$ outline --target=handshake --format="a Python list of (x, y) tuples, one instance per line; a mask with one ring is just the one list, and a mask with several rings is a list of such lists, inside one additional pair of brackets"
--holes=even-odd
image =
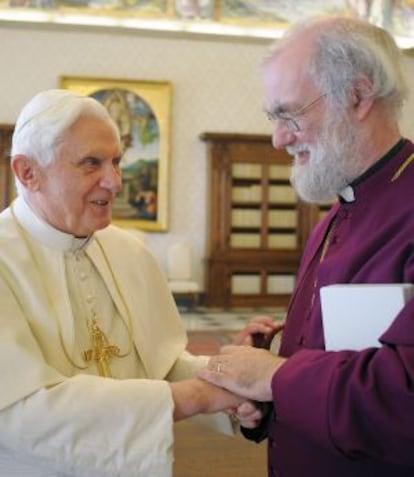
[(206, 367), (199, 370), (197, 377), (227, 391), (240, 400), (236, 405), (229, 406), (226, 410), (229, 414), (237, 419), (243, 427), (250, 428), (256, 427), (266, 412), (266, 402), (272, 401), (272, 393), (271, 384), (273, 376), (284, 362), (284, 358), (278, 357), (269, 350), (274, 337), (283, 330), (283, 324), (275, 322), (272, 318), (265, 316), (258, 316), (253, 319), (244, 329), (235, 336), (233, 345), (226, 346), (221, 349), (219, 354), (211, 357)]

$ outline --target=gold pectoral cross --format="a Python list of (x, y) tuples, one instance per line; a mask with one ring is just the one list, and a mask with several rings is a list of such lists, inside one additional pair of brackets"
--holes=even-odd
[(90, 326), (91, 348), (83, 352), (83, 356), (86, 362), (95, 361), (100, 376), (107, 377), (112, 377), (111, 370), (109, 364), (110, 357), (120, 357), (120, 351), (119, 347), (113, 345), (109, 345), (108, 340), (104, 332), (99, 327), (95, 319), (93, 319)]

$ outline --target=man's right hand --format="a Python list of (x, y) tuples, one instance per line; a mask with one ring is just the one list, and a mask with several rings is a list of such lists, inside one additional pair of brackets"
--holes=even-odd
[(255, 317), (247, 324), (245, 328), (235, 335), (233, 340), (234, 344), (252, 346), (260, 348), (269, 349), (271, 342), (275, 335), (284, 329), (284, 323), (275, 321), (269, 316), (261, 315)]
[(196, 378), (169, 383), (174, 401), (174, 421), (178, 421), (201, 413), (208, 414), (227, 410), (233, 408), (237, 408), (247, 399), (236, 395), (231, 392), (206, 381)]

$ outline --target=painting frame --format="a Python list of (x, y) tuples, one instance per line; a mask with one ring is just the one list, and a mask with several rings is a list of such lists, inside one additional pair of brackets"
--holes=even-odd
[[(135, 229), (151, 232), (166, 232), (168, 228), (168, 184), (170, 156), (172, 89), (172, 84), (167, 81), (158, 81), (72, 76), (63, 75), (58, 78), (60, 87), (82, 95), (95, 97), (110, 110), (109, 96), (124, 102), (123, 107), (130, 121), (129, 132), (125, 134), (124, 127), (125, 121), (118, 123), (124, 149), (121, 167), (123, 178), (123, 189), (114, 206), (112, 223), (124, 228)], [(158, 153), (158, 157), (137, 158), (136, 154), (153, 154)], [(135, 153), (134, 160), (126, 159), (131, 157), (131, 150)], [(140, 144), (140, 148), (132, 147), (135, 141)], [(150, 151), (145, 152), (146, 145), (150, 147)], [(147, 133), (151, 125), (152, 134)], [(127, 143), (125, 137), (129, 138)]]

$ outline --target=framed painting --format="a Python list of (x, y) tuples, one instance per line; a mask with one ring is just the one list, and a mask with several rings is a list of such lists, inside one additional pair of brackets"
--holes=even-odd
[(414, 0), (303, 0), (290, 1), (282, 0), (126, 0), (119, 2), (108, 0), (0, 0), (0, 22), (52, 23), (57, 25), (106, 28), (125, 28), (129, 30), (166, 32), (170, 34), (181, 34), (216, 36), (228, 36), (249, 39), (269, 40), (280, 38), (291, 23), (317, 15), (346, 15), (365, 19), (390, 31), (394, 36), (400, 48), (414, 48)]
[(168, 211), (168, 182), (170, 143), (170, 125), (172, 88), (169, 82), (138, 81), (118, 79), (105, 79), (62, 76), (60, 80), (60, 86), (86, 96), (90, 96), (101, 102), (107, 109), (119, 128), (123, 153), (121, 164), (123, 187), (115, 202), (113, 212), (113, 222), (120, 226), (148, 231), (166, 231)]
[(266, 28), (285, 30), (292, 24), (302, 19), (320, 15), (340, 15), (358, 17), (369, 21), (388, 30), (403, 44), (413, 44), (413, 32), (414, 4), (413, 0), (401, 0), (397, 2), (392, 0), (329, 0), (298, 0), (294, 2), (261, 0), (240, 0), (236, 2), (232, 0), (219, 0), (219, 22), (250, 25), (260, 25)]

